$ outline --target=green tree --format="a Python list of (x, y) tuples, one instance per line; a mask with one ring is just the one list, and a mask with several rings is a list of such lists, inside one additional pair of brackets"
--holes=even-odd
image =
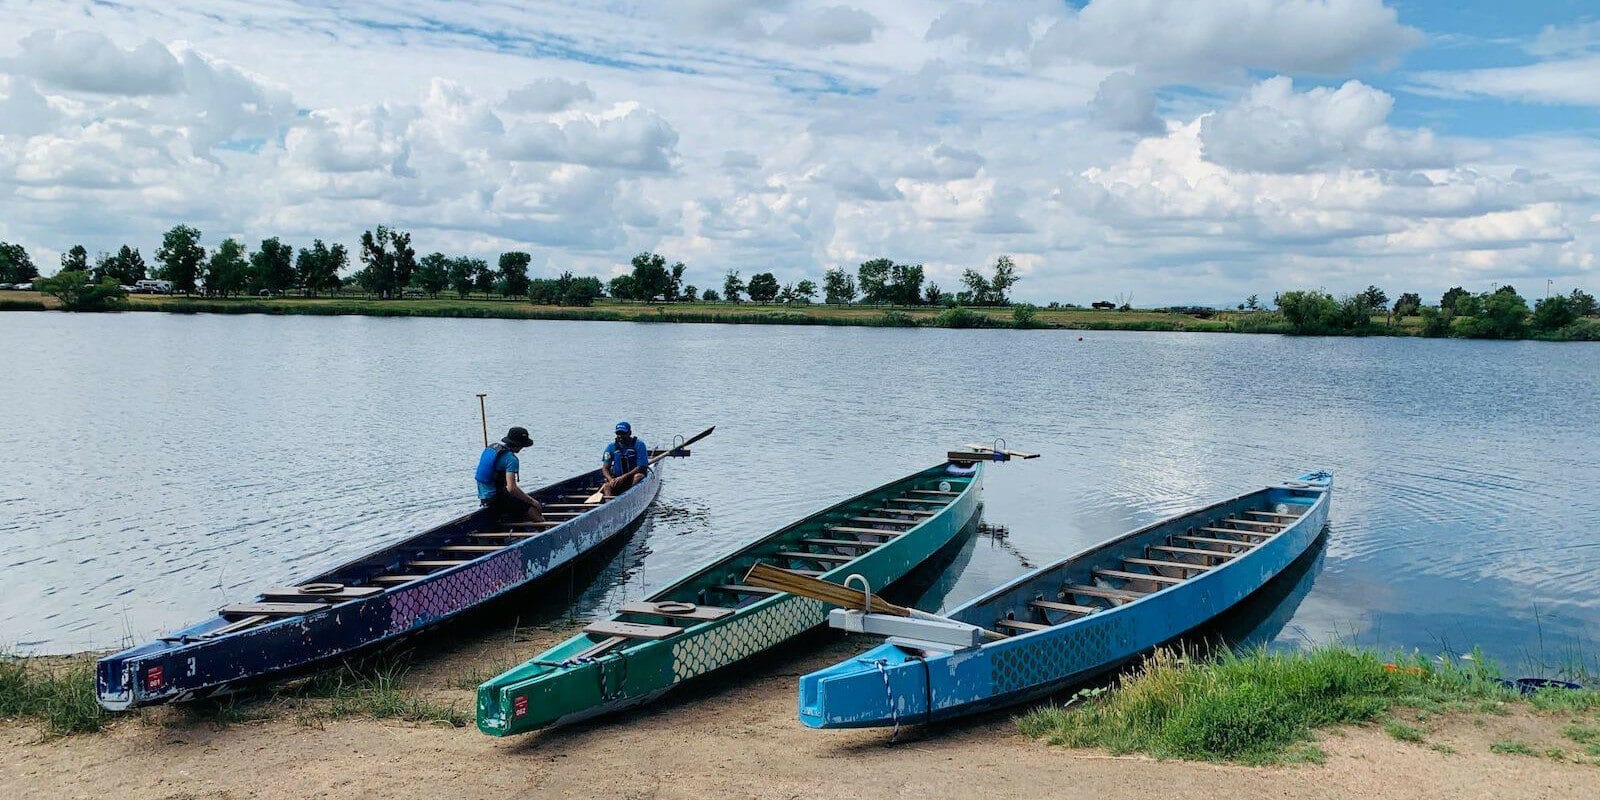
[(775, 298), (775, 302), (782, 304), (792, 304), (796, 302), (797, 298), (794, 285), (792, 283), (783, 285)]
[(857, 272), (857, 284), (862, 294), (863, 303), (874, 304), (890, 303), (892, 299), (889, 290), (889, 281), (893, 263), (890, 259), (880, 258), (860, 263)]
[(1442, 297), (1439, 307), (1442, 311), (1456, 312), (1456, 304), (1459, 299), (1470, 296), (1470, 293), (1461, 287), (1457, 286), (1446, 291)]
[(898, 305), (918, 305), (922, 299), (922, 285), (924, 281), (924, 269), (922, 265), (894, 264), (890, 269), (890, 279), (887, 291), (891, 302)]
[(1376, 311), (1388, 311), (1388, 297), (1385, 291), (1374, 285), (1369, 285), (1360, 295), (1361, 300), (1370, 308)]
[(946, 295), (937, 283), (930, 283), (924, 291), (923, 298), (924, 303), (931, 305), (941, 305)]
[(564, 272), (559, 279), (562, 285), (561, 292), (561, 304), (566, 306), (587, 307), (592, 306), (595, 300), (603, 295), (603, 287), (599, 278), (591, 276), (574, 277), (570, 272)]
[(841, 268), (836, 267), (825, 272), (823, 284), (824, 302), (828, 304), (835, 304), (840, 305), (852, 303), (855, 299), (857, 292), (855, 279)]
[(1518, 338), (1525, 335), (1529, 311), (1526, 301), (1514, 291), (1506, 292), (1504, 287), (1493, 292), (1457, 298), (1455, 305), (1455, 314), (1449, 325), (1452, 335), (1470, 338)]
[(333, 292), (340, 288), (341, 284), (340, 272), (348, 266), (348, 254), (343, 244), (334, 244), (330, 249), (321, 239), (315, 239), (310, 249), (301, 248), (297, 255), (295, 266), (296, 279), (308, 297), (314, 297), (320, 292)]
[(494, 290), (496, 283), (496, 273), (489, 266), (486, 260), (477, 258), (469, 258), (468, 262), (472, 272), (474, 290), (482, 294), (488, 294)]
[(212, 255), (206, 267), (204, 281), (207, 294), (218, 294), (224, 297), (239, 293), (245, 289), (249, 281), (249, 263), (245, 255), (246, 247), (236, 239), (230, 238), (225, 240)]
[(452, 283), (451, 260), (441, 252), (434, 252), (420, 258), (414, 281), (418, 288), (429, 296), (435, 298)]
[(776, 298), (780, 290), (779, 284), (774, 274), (770, 272), (764, 272), (753, 275), (750, 279), (747, 291), (752, 302), (761, 303), (770, 303)]
[(157, 277), (172, 282), (174, 290), (188, 294), (195, 291), (206, 257), (206, 250), (200, 245), (201, 231), (187, 225), (177, 225), (164, 234), (161, 246), (156, 253), (156, 259), (162, 265), (160, 273)]
[(1412, 292), (1403, 293), (1396, 299), (1391, 312), (1393, 318), (1401, 318), (1418, 315), (1422, 302), (1419, 294)]
[(1558, 294), (1538, 300), (1534, 307), (1531, 324), (1534, 329), (1544, 332), (1552, 332), (1565, 327), (1580, 318), (1570, 296)]
[(295, 253), (292, 246), (284, 244), (276, 237), (272, 237), (262, 240), (258, 248), (249, 258), (250, 285), (254, 290), (267, 292), (273, 294), (282, 294), (295, 286), (296, 272), (293, 262)]
[(967, 289), (957, 297), (958, 301), (976, 305), (990, 305), (993, 294), (993, 289), (988, 278), (977, 271), (972, 269), (965, 269), (962, 276), (962, 283)]
[[(670, 267), (669, 286), (666, 299), (674, 301), (683, 299), (686, 292), (684, 288), (684, 275), (687, 268), (680, 261)], [(693, 292), (687, 292), (691, 300), (693, 296)]]
[(1422, 322), (1421, 335), (1428, 337), (1440, 337), (1449, 335), (1453, 318), (1453, 311), (1423, 305), (1418, 312)]
[(812, 303), (818, 291), (817, 283), (808, 279), (803, 279), (795, 285), (793, 294), (796, 301), (803, 304), (808, 304)]
[(148, 278), (146, 263), (138, 249), (125, 244), (119, 248), (118, 252), (114, 258), (115, 272), (113, 276), (120, 284), (131, 285)]
[(501, 254), (499, 260), (500, 282), (502, 292), (506, 297), (524, 296), (528, 295), (529, 285), (528, 268), (531, 262), (531, 255), (525, 252), (515, 251)]
[(0, 241), (0, 282), (15, 283), (22, 283), (31, 281), (38, 276), (38, 270), (23, 245)]
[(1312, 290), (1308, 291), (1295, 290), (1280, 293), (1275, 298), (1275, 303), (1294, 333), (1304, 335), (1330, 334), (1342, 329), (1345, 317), (1342, 305), (1326, 292)]
[(60, 257), (60, 272), (73, 271), (87, 272), (89, 268), (87, 250), (82, 244), (73, 246)]
[(692, 302), (699, 298), (699, 290), (695, 285), (689, 284), (684, 287), (679, 299)]
[(701, 298), (703, 302), (710, 303), (718, 303), (721, 299), (719, 294), (716, 290), (707, 288), (703, 292)]
[(1012, 322), (1014, 327), (1021, 329), (1030, 329), (1044, 327), (1044, 323), (1038, 320), (1036, 307), (1027, 303), (1021, 303), (1012, 307)]
[(726, 274), (724, 279), (722, 297), (727, 303), (738, 303), (741, 299), (741, 294), (746, 291), (746, 285), (740, 277), (740, 272), (730, 269)]
[(1569, 295), (1574, 312), (1580, 316), (1593, 316), (1600, 313), (1600, 306), (1597, 306), (1596, 297), (1580, 289), (1574, 288)]
[(613, 298), (628, 300), (635, 298), (639, 291), (638, 287), (633, 275), (626, 274), (613, 277), (608, 284), (608, 291)]
[(641, 252), (631, 260), (632, 272), (631, 299), (648, 301), (659, 298), (669, 301), (676, 300), (684, 271), (682, 264), (674, 264), (669, 269), (665, 257), (651, 252)]
[(94, 282), (86, 269), (61, 270), (54, 277), (38, 279), (35, 283), (36, 289), (59, 299), (67, 311), (96, 311), (113, 310), (122, 306), (126, 300), (126, 292), (110, 277)]
[(1255, 311), (1259, 309), (1259, 296), (1255, 294), (1252, 294), (1245, 300), (1244, 307), (1251, 311)]
[(1008, 296), (1011, 289), (1020, 279), (1016, 273), (1016, 268), (1011, 258), (1007, 255), (1002, 255), (997, 260), (993, 276), (989, 281), (994, 305), (1007, 305), (1010, 301)]
[(364, 289), (383, 299), (395, 298), (408, 283), (416, 267), (415, 250), (411, 247), (411, 234), (381, 225), (374, 230), (362, 233), (360, 259), (363, 265), (361, 284)]

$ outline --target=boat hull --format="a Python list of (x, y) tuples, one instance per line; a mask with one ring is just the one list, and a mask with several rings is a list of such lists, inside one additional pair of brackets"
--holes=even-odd
[[(480, 731), (490, 735), (502, 736), (571, 723), (643, 705), (681, 685), (781, 645), (826, 624), (828, 606), (815, 600), (781, 593), (741, 607), (732, 616), (691, 626), (672, 638), (642, 644), (592, 659), (575, 659), (571, 656), (593, 643), (581, 635), (479, 687), (477, 717)], [(957, 498), (905, 534), (822, 576), (839, 584), (850, 574), (862, 575), (875, 590), (896, 582), (952, 541), (977, 514), (981, 503), (981, 466), (971, 471), (970, 480)], [(942, 467), (935, 467), (847, 500), (747, 546), (740, 553), (913, 479), (936, 480)], [(738, 556), (737, 552), (684, 578), (650, 598), (654, 601), (680, 598), (685, 587)]]
[[(112, 711), (171, 702), (180, 702), (232, 691), (253, 683), (288, 676), (423, 632), (508, 593), (529, 587), (601, 546), (639, 521), (659, 492), (662, 471), (658, 466), (638, 485), (609, 502), (542, 533), (469, 562), (384, 591), (370, 597), (333, 604), (313, 612), (211, 638), (205, 634), (228, 623), (217, 617), (150, 643), (107, 656), (96, 664), (96, 687), (99, 704)], [(455, 538), (493, 524), (482, 509), (420, 535), (418, 540)], [(534, 495), (549, 495), (599, 484), (598, 471), (584, 474), (538, 490)], [(356, 574), (381, 567), (382, 558), (368, 557), (337, 568), (333, 574)], [(302, 583), (329, 579), (326, 574)]]
[(803, 723), (814, 728), (874, 727), (934, 721), (1000, 708), (1045, 696), (1108, 671), (1153, 648), (1201, 627), (1255, 592), (1304, 554), (1326, 525), (1332, 489), (1331, 479), (1323, 486), (1301, 489), (1278, 487), (1252, 493), (1133, 532), (1025, 576), (949, 613), (950, 618), (982, 625), (979, 606), (1001, 607), (1023, 605), (1040, 592), (1040, 580), (1090, 556), (1149, 541), (1203, 514), (1227, 514), (1263, 504), (1304, 499), (1309, 505), (1295, 522), (1236, 560), (1133, 602), (1055, 626), (957, 652), (928, 652), (886, 643), (851, 660), (801, 677), (798, 715)]

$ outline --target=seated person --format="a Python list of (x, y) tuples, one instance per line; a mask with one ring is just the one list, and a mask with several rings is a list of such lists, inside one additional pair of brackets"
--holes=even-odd
[(622, 421), (615, 425), (615, 440), (608, 444), (603, 454), (601, 471), (605, 481), (602, 487), (602, 495), (607, 498), (616, 496), (641, 481), (649, 472), (649, 452), (645, 443), (632, 435), (630, 423)]
[(482, 452), (475, 475), (480, 503), (501, 520), (544, 522), (540, 504), (517, 485), (520, 467), (516, 453), (533, 443), (525, 427), (511, 427), (502, 441), (490, 445)]

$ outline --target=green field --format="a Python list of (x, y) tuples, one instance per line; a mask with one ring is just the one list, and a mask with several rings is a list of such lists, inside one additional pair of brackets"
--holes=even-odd
[[(595, 320), (653, 322), (969, 327), (1016, 328), (1012, 307), (963, 309), (963, 315), (940, 315), (945, 309), (934, 307), (911, 307), (702, 303), (642, 303), (601, 300), (589, 308), (536, 305), (523, 301), (479, 296), (377, 300), (354, 296), (311, 298), (220, 298), (138, 295), (129, 297), (128, 310), (188, 313), (239, 313)], [(1287, 332), (1287, 326), (1275, 313), (1220, 312), (1208, 319), (1160, 311), (1106, 311), (1037, 308), (1035, 327), (1083, 330), (1136, 330), (1214, 332)], [(53, 309), (60, 305), (53, 299), (34, 292), (0, 291), (0, 310)], [(1393, 333), (1413, 333), (1418, 321), (1410, 317)]]

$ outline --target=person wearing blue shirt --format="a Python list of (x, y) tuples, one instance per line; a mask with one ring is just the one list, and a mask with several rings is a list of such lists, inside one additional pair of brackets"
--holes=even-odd
[(486, 447), (481, 454), (475, 474), (480, 504), (496, 517), (505, 520), (543, 522), (541, 505), (518, 485), (520, 463), (516, 453), (532, 445), (531, 437), (525, 428), (519, 426), (510, 428), (507, 435), (499, 442)]
[(649, 469), (649, 451), (644, 442), (633, 436), (630, 424), (624, 420), (615, 425), (615, 440), (608, 444), (603, 453), (601, 470), (605, 481), (602, 487), (602, 494), (608, 498), (616, 496), (643, 480)]

